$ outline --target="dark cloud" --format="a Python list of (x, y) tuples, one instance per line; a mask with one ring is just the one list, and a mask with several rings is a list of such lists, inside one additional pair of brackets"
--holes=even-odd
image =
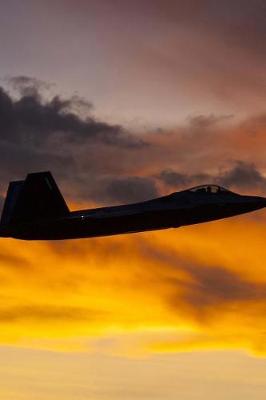
[(176, 187), (185, 186), (191, 183), (192, 180), (190, 176), (183, 173), (177, 172), (170, 169), (166, 169), (168, 170), (163, 170), (158, 176), (159, 179), (163, 181), (163, 183), (172, 187)]
[[(188, 318), (191, 316), (204, 323), (208, 319), (216, 318), (217, 312), (221, 315), (229, 308), (233, 308), (244, 303), (258, 303), (266, 301), (266, 285), (264, 282), (252, 281), (245, 277), (239, 272), (232, 271), (223, 266), (217, 265), (208, 265), (198, 262), (192, 262), (185, 259), (169, 247), (165, 249), (149, 245), (147, 242), (141, 242), (141, 248), (144, 256), (154, 259), (155, 265), (159, 262), (160, 267), (156, 269), (157, 279), (164, 282), (169, 288), (166, 300), (170, 307), (174, 308), (177, 313), (187, 313)], [(242, 314), (246, 312), (245, 308), (241, 306)]]
[(239, 161), (234, 168), (226, 172), (222, 176), (217, 179), (222, 185), (229, 187), (240, 187), (244, 189), (254, 188), (258, 187), (265, 188), (266, 186), (266, 178), (264, 178), (260, 171), (256, 168), (254, 164), (250, 164)]
[(122, 203), (127, 202), (134, 202), (146, 200), (153, 198), (158, 196), (159, 194), (156, 188), (155, 183), (151, 178), (137, 177), (132, 176), (130, 177), (125, 177), (116, 179), (114, 178), (107, 183), (105, 189), (104, 194), (104, 198), (113, 201), (117, 201)]
[(160, 196), (160, 193), (156, 186), (156, 181), (152, 177), (124, 176), (118, 177), (113, 175), (103, 177), (99, 174), (90, 181), (86, 181), (86, 177), (81, 181), (80, 179), (77, 184), (82, 198), (88, 198), (97, 203), (100, 203), (104, 205), (130, 203), (141, 201), (143, 201)]
[(217, 179), (208, 174), (187, 174), (168, 169), (169, 170), (165, 170), (161, 171), (161, 173), (157, 175), (157, 179), (158, 179), (171, 188), (184, 189), (188, 186), (202, 184), (214, 183)]
[(132, 136), (124, 131), (120, 126), (112, 125), (102, 122), (96, 121), (92, 116), (88, 116), (85, 121), (77, 115), (70, 111), (73, 101), (75, 106), (75, 98), (66, 100), (62, 99), (57, 95), (50, 100), (42, 101), (35, 86), (35, 92), (30, 94), (24, 95), (17, 100), (13, 99), (3, 88), (0, 88), (0, 104), (1, 138), (9, 142), (16, 142), (17, 145), (21, 143), (27, 142), (31, 145), (37, 145), (46, 141), (52, 136), (59, 135), (60, 139), (70, 143), (79, 142), (83, 144), (88, 144), (92, 141), (98, 141), (110, 145), (118, 146), (122, 148), (126, 147), (138, 147), (144, 145), (143, 141)]
[(243, 315), (251, 313), (249, 308), (245, 309), (245, 304), (253, 305), (265, 302), (266, 298), (266, 283), (253, 282), (245, 278), (239, 273), (231, 271), (221, 266), (208, 266), (200, 264), (189, 264), (180, 259), (178, 268), (188, 274), (188, 280), (182, 280), (173, 278), (171, 282), (173, 293), (175, 285), (179, 294), (182, 289), (182, 293), (181, 299), (172, 294), (168, 300), (170, 305), (178, 310), (180, 306), (180, 300), (187, 311), (200, 322), (203, 323), (216, 319), (218, 313), (222, 316), (228, 309), (235, 310), (240, 308)]
[(191, 282), (187, 283), (187, 289), (184, 297), (186, 302), (190, 303), (195, 308), (199, 310), (209, 307), (214, 307), (227, 304), (225, 303), (243, 302), (253, 300), (266, 300), (266, 285), (262, 283), (257, 283), (249, 281), (232, 271), (227, 270), (224, 267), (216, 266), (207, 267), (203, 265), (185, 265), (183, 269), (190, 274)]
[(22, 96), (30, 96), (39, 97), (42, 92), (51, 88), (52, 84), (50, 84), (41, 80), (34, 78), (26, 76), (21, 75), (21, 76), (12, 77), (8, 79), (8, 82), (11, 86), (16, 91)]
[(232, 118), (234, 116), (230, 115), (219, 116), (211, 114), (207, 116), (203, 115), (197, 115), (189, 118), (189, 122), (192, 128), (201, 129), (213, 128), (216, 124), (220, 123)]
[(180, 190), (181, 189), (185, 189), (189, 186), (193, 186), (202, 184), (206, 184), (217, 183), (217, 177), (202, 173), (203, 174), (187, 174), (169, 169), (170, 170), (164, 170), (156, 176), (164, 185), (169, 186), (172, 190), (176, 189)]
[(221, 185), (231, 189), (256, 190), (263, 191), (266, 187), (266, 179), (254, 164), (247, 163), (242, 161), (236, 161), (234, 166), (230, 169), (222, 173), (216, 175), (206, 174), (187, 174), (171, 170), (164, 170), (156, 177), (166, 185), (172, 188), (184, 188), (189, 185), (196, 185), (212, 183)]
[[(77, 96), (67, 99), (63, 99), (59, 96), (54, 96), (48, 99), (42, 95), (43, 88), (49, 88), (45, 83), (36, 79), (22, 76), (9, 79), (10, 84), (18, 91), (18, 96), (12, 95), (5, 89), (0, 87), (0, 180), (3, 185), (1, 189), (3, 195), (10, 180), (22, 179), (27, 173), (32, 171), (51, 170), (64, 186), (69, 188), (70, 181), (77, 199), (84, 190), (82, 186), (88, 185), (88, 181), (92, 181), (93, 198), (97, 198), (97, 191), (102, 192), (97, 182), (101, 175), (101, 168), (108, 164), (107, 155), (110, 150), (118, 163), (118, 153), (137, 151), (147, 146), (146, 142), (140, 138), (126, 131), (120, 126), (98, 121), (91, 115), (92, 104)], [(79, 182), (77, 177), (85, 171), (85, 178)], [(110, 187), (110, 197), (115, 197), (114, 193)], [(132, 187), (134, 182), (127, 187)], [(121, 198), (119, 194), (117, 200)]]
[[(0, 88), (0, 169), (1, 195), (3, 196), (10, 180), (23, 179), (26, 174), (32, 171), (51, 170), (59, 184), (66, 199), (81, 200), (89, 199), (100, 204), (133, 202), (159, 196), (168, 192), (203, 183), (217, 183), (227, 187), (264, 192), (266, 188), (262, 167), (266, 161), (262, 153), (265, 143), (265, 115), (250, 118), (243, 123), (238, 124), (228, 120), (230, 116), (200, 115), (192, 117), (184, 124), (170, 131), (135, 133), (131, 133), (119, 126), (97, 121), (91, 114), (91, 103), (76, 96), (64, 100), (60, 96), (46, 97), (41, 93), (44, 82), (21, 76), (12, 80), (19, 93), (18, 97), (10, 94), (7, 90)], [(255, 146), (254, 140), (259, 141), (261, 146)]]
[[(39, 149), (30, 147), (25, 144), (21, 144), (21, 146), (16, 146), (15, 144), (6, 142), (0, 142), (0, 148), (1, 156), (0, 163), (1, 167), (0, 176), (4, 178), (9, 174), (9, 178), (16, 179), (25, 177), (22, 175), (32, 171), (45, 170), (50, 168), (54, 170), (63, 172), (64, 168), (74, 168), (75, 162), (73, 155), (54, 151), (48, 147), (43, 146)], [(17, 175), (20, 170), (21, 176)]]

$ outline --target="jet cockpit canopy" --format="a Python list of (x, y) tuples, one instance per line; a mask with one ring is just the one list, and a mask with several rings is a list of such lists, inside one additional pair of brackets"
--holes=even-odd
[(209, 184), (211, 185), (202, 185), (194, 187), (190, 189), (188, 189), (189, 192), (198, 193), (209, 193), (216, 194), (229, 193), (231, 192), (227, 189), (217, 185)]

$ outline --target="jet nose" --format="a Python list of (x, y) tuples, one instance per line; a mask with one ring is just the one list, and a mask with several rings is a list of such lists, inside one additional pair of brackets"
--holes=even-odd
[(247, 204), (255, 208), (253, 209), (258, 209), (266, 207), (266, 198), (257, 196), (247, 196), (246, 201), (247, 199)]

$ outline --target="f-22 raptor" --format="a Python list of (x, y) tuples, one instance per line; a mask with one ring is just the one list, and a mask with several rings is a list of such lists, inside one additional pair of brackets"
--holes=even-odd
[(57, 240), (96, 237), (173, 228), (226, 218), (256, 210), (266, 207), (266, 198), (254, 196), (239, 195), (217, 185), (202, 185), (161, 197), (138, 203), (75, 211), (70, 211), (50, 172), (29, 173), (24, 181), (10, 182), (5, 201), (0, 224), (0, 237), (8, 237), (26, 240)]

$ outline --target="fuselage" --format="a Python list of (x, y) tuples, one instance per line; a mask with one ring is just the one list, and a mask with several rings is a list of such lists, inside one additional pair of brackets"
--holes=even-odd
[(216, 220), (260, 209), (266, 206), (266, 199), (258, 196), (244, 196), (236, 194), (214, 185), (207, 185), (174, 193), (170, 195), (138, 203), (85, 210), (73, 211), (64, 216), (48, 218), (39, 218), (29, 221), (18, 221), (14, 224), (1, 228), (1, 236), (11, 237), (28, 240), (53, 240), (105, 236), (178, 227)]

